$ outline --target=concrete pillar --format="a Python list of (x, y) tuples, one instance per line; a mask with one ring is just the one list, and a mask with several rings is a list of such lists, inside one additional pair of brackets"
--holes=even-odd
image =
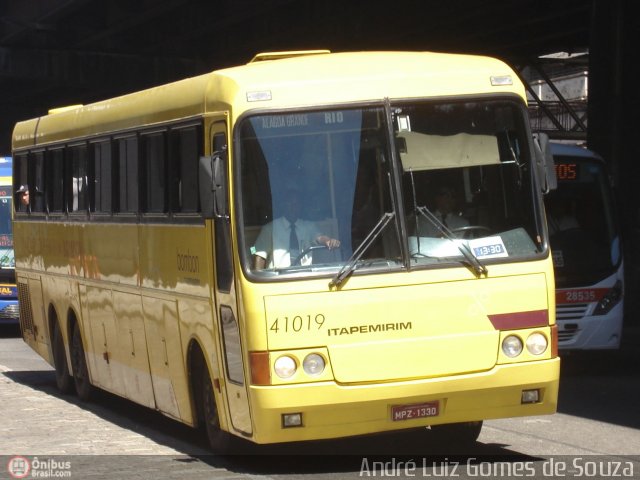
[(590, 49), (588, 127), (588, 146), (602, 155), (610, 165), (614, 178), (619, 216), (624, 248), (627, 289), (625, 299), (625, 325), (640, 327), (640, 243), (640, 64), (637, 50), (640, 43), (640, 18), (633, 13), (632, 0), (592, 0), (592, 22), (590, 34)]

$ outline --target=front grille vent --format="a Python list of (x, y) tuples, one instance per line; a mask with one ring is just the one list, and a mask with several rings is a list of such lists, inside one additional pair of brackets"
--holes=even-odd
[(556, 304), (556, 316), (557, 320), (578, 320), (583, 318), (587, 313), (589, 305), (588, 303), (580, 304)]

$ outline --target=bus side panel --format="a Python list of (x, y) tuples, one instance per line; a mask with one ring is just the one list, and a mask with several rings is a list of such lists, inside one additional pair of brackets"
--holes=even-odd
[[(190, 341), (197, 340), (204, 352), (215, 352), (210, 299), (211, 293), (210, 232), (202, 225), (162, 225), (146, 224), (138, 226), (139, 258), (139, 281), (147, 296), (142, 297), (152, 382), (157, 408), (167, 415), (189, 424), (194, 425), (187, 359)], [(209, 362), (214, 357), (210, 353)]]
[(118, 342), (111, 289), (107, 289), (89, 286), (82, 286), (80, 291), (83, 298), (83, 316), (86, 320), (85, 333), (91, 336), (86, 339), (86, 344), (91, 346), (87, 349), (88, 365), (93, 383), (102, 388), (116, 394), (124, 395), (125, 391), (120, 364), (116, 362), (117, 342)]
[(18, 277), (17, 283), (20, 294), (20, 320), (22, 328), (22, 333), (24, 341), (50, 364), (53, 365), (53, 357), (50, 349), (49, 334), (45, 317), (44, 312), (42, 285), (40, 280), (26, 277)]
[(98, 224), (94, 223), (83, 229), (84, 241), (81, 263), (83, 275), (87, 278), (105, 281), (122, 286), (138, 287), (140, 275), (138, 239), (138, 230), (136, 225), (122, 224)]
[[(212, 316), (213, 309), (209, 302), (189, 299), (178, 299), (179, 328), (181, 335), (185, 372), (189, 369), (188, 356), (192, 342), (196, 342), (202, 350), (211, 376), (212, 382), (215, 386), (217, 380), (221, 387), (224, 386), (224, 376), (219, 358), (218, 346), (215, 339), (217, 321)], [(224, 394), (225, 388), (214, 388), (214, 392), (221, 426), (222, 430), (228, 430), (230, 425), (226, 411), (227, 400)], [(188, 404), (193, 407), (200, 400), (195, 397), (191, 398), (188, 392), (176, 392), (179, 405)], [(191, 418), (191, 422), (186, 422), (192, 425), (196, 423), (195, 413), (192, 407), (189, 412), (182, 413), (185, 422), (188, 414)], [(194, 378), (194, 382), (201, 382), (200, 378)]]
[(114, 291), (112, 292), (116, 317), (116, 326), (118, 341), (118, 357), (123, 367), (123, 376), (126, 397), (148, 407), (154, 408), (155, 406), (148, 356), (141, 297), (137, 294)]
[[(189, 417), (185, 414), (190, 410), (188, 398), (188, 385), (182, 360), (183, 356), (178, 320), (177, 301), (160, 299), (147, 296), (143, 296), (142, 300), (145, 319), (145, 328), (153, 391), (157, 408), (164, 413), (174, 418), (188, 421)], [(180, 393), (179, 397), (176, 392)]]

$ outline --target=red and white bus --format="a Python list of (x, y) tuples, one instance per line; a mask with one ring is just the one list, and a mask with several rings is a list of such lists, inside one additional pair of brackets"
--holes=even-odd
[(557, 189), (550, 192), (545, 199), (556, 283), (556, 309), (559, 337), (559, 349), (569, 350), (616, 349), (620, 346), (623, 322), (624, 269), (619, 228), (617, 224), (609, 174), (603, 160), (598, 154), (580, 146), (551, 142), (558, 184)]

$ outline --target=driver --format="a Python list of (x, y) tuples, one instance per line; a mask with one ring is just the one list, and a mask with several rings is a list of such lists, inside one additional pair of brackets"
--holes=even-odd
[[(284, 268), (293, 265), (305, 249), (315, 245), (323, 245), (331, 250), (340, 247), (340, 241), (320, 233), (314, 222), (306, 220), (300, 218), (301, 207), (300, 194), (297, 190), (290, 190), (288, 194), (284, 206), (284, 215), (263, 226), (252, 249), (253, 259), (253, 269), (260, 270), (267, 268)], [(309, 265), (312, 261), (311, 255), (306, 254), (299, 259), (300, 265)]]
[[(435, 209), (433, 213), (441, 223), (451, 231), (464, 227), (469, 226), (469, 221), (461, 215), (457, 208), (457, 201), (455, 192), (451, 187), (445, 186), (440, 186), (435, 194)], [(439, 230), (428, 220), (420, 215), (418, 219), (418, 235), (423, 236), (437, 237), (442, 236)]]

